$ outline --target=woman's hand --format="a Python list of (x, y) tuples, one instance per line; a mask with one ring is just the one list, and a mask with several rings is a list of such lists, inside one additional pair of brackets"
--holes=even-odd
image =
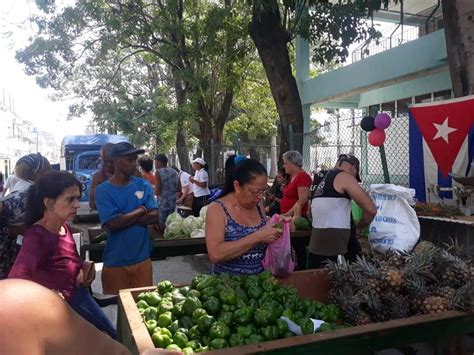
[(274, 226), (267, 225), (258, 230), (258, 237), (260, 242), (267, 243), (271, 243), (277, 240), (281, 236), (282, 232), (282, 230), (274, 227)]
[(81, 269), (78, 274), (76, 278), (76, 286), (80, 286), (82, 285), (84, 281), (84, 277), (82, 269)]
[(195, 182), (195, 180), (193, 176), (190, 176), (189, 179), (190, 182), (193, 183)]

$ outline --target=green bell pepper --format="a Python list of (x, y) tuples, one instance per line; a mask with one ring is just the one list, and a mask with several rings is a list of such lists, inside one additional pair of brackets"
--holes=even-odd
[(236, 305), (237, 301), (237, 297), (235, 292), (233, 289), (229, 288), (223, 288), (219, 293), (219, 300), (220, 300), (222, 304), (235, 305)]
[(289, 309), (285, 309), (282, 313), (281, 316), (286, 317), (291, 320), (294, 316), (294, 314), (293, 310)]
[(188, 296), (185, 300), (183, 306), (184, 311), (188, 316), (192, 316), (193, 313), (195, 309), (200, 308), (202, 308), (202, 304), (199, 298), (192, 296)]
[(192, 297), (190, 296), (194, 297), (199, 298), (201, 297), (201, 295), (200, 291), (193, 289), (191, 289), (188, 293), (187, 297)]
[(209, 275), (205, 275), (197, 284), (195, 288), (199, 291), (201, 291), (209, 287), (215, 287), (217, 282), (217, 277)]
[(144, 317), (145, 309), (143, 308), (138, 308), (138, 311), (141, 316)]
[(181, 326), (187, 329), (190, 329), (194, 324), (192, 320), (189, 316), (184, 316), (180, 318), (179, 321), (180, 326)]
[(172, 338), (172, 334), (170, 330), (166, 328), (158, 327), (156, 327), (154, 331), (154, 333), (159, 333), (165, 335), (167, 335), (171, 340)]
[(178, 331), (179, 327), (179, 321), (176, 319), (177, 320), (173, 320), (169, 326), (166, 327), (170, 330), (172, 334), (174, 334)]
[(263, 291), (261, 287), (257, 285), (253, 285), (255, 286), (252, 286), (247, 289), (247, 293), (250, 298), (257, 300), (259, 300), (263, 293)]
[(229, 339), (229, 344), (231, 347), (242, 346), (240, 345), (245, 345), (245, 341), (244, 337), (239, 334), (235, 334), (235, 333), (231, 335)]
[(160, 315), (158, 318), (158, 325), (161, 327), (167, 327), (171, 324), (172, 320), (172, 316), (171, 312), (163, 312), (165, 313), (161, 314)]
[(179, 287), (179, 291), (182, 295), (187, 296), (188, 293), (190, 289), (189, 286), (184, 286), (180, 288)]
[(206, 335), (201, 337), (201, 342), (203, 346), (209, 346), (211, 340), (209, 336)]
[(269, 292), (273, 291), (277, 286), (278, 282), (277, 279), (273, 278), (267, 278), (261, 282), (261, 286), (264, 291)]
[(171, 344), (166, 347), (166, 350), (171, 350), (173, 351), (180, 352), (183, 350), (176, 344)]
[(166, 300), (172, 302), (173, 298), (173, 293), (169, 292), (166, 293), (162, 295), (161, 294), (162, 300)]
[(193, 325), (188, 331), (188, 335), (187, 335), (190, 340), (198, 340), (200, 339), (202, 334), (201, 333), (197, 325)]
[(265, 341), (265, 340), (262, 335), (256, 334), (251, 334), (247, 339), (246, 337), (245, 343), (248, 344), (255, 344), (260, 343)]
[(218, 349), (223, 349), (228, 347), (228, 344), (226, 340), (221, 338), (216, 338), (211, 340), (210, 345), (209, 345), (211, 350)]
[(197, 351), (202, 347), (199, 341), (195, 340), (191, 340), (187, 342), (186, 347), (190, 347), (191, 348), (195, 351)]
[(209, 347), (208, 346), (204, 346), (202, 347), (197, 351), (195, 352), (199, 353), (203, 352), (207, 352), (209, 351)]
[(176, 332), (180, 332), (186, 334), (187, 336), (188, 330), (188, 329), (183, 327), (179, 327), (176, 331)]
[(136, 305), (138, 309), (139, 308), (145, 309), (151, 306), (144, 300), (139, 300), (141, 301), (138, 301)]
[(159, 303), (158, 308), (158, 313), (161, 314), (165, 313), (166, 312), (172, 312), (174, 306), (171, 300), (164, 299)]
[(328, 323), (324, 323), (320, 325), (319, 331), (324, 332), (325, 332), (333, 330), (330, 324)]
[(171, 311), (174, 317), (179, 318), (185, 315), (184, 308), (183, 309), (184, 303), (184, 301), (183, 301), (176, 304), (174, 304), (173, 308)]
[(182, 350), (181, 350), (183, 354), (184, 355), (189, 355), (194, 354), (194, 350), (190, 347), (184, 347), (186, 348), (182, 348)]
[(157, 320), (158, 318), (158, 311), (156, 307), (150, 307), (146, 308), (143, 314), (143, 316), (145, 319), (146, 320), (150, 320), (154, 319)]
[(253, 325), (249, 325), (245, 326), (238, 326), (237, 330), (237, 334), (241, 335), (241, 336), (245, 339), (251, 336), (250, 335), (255, 333), (255, 329)]
[(243, 287), (237, 286), (235, 290), (235, 291), (237, 298), (243, 300), (244, 302), (248, 302), (248, 296), (244, 289), (242, 288)]
[(277, 326), (272, 325), (268, 325), (262, 329), (262, 334), (266, 341), (267, 340), (268, 341), (278, 339), (279, 335), (279, 330)]
[(180, 332), (176, 332), (174, 336), (173, 337), (173, 342), (181, 348), (183, 348), (187, 346), (188, 341), (189, 341), (187, 336), (186, 335), (186, 334)]
[(287, 324), (284, 320), (280, 319), (277, 319), (276, 321), (276, 325), (278, 329), (278, 333), (280, 338), (284, 336), (289, 329)]
[(198, 275), (193, 278), (191, 282), (191, 289), (195, 289), (198, 283), (207, 276), (209, 275), (207, 275), (201, 274), (203, 275)]
[(204, 307), (208, 313), (215, 316), (218, 315), (221, 309), (221, 304), (218, 298), (213, 296), (210, 296), (204, 303)]
[(218, 319), (221, 322), (230, 327), (232, 325), (233, 319), (233, 313), (231, 312), (221, 312), (221, 313)]
[(233, 313), (233, 321), (237, 324), (244, 325), (252, 322), (254, 317), (255, 309), (252, 307), (245, 306), (237, 310)]
[(193, 312), (191, 317), (194, 323), (196, 324), (199, 318), (204, 315), (207, 315), (207, 311), (203, 308), (196, 308)]
[(210, 326), (209, 333), (209, 337), (212, 339), (220, 338), (225, 339), (229, 338), (231, 334), (231, 331), (229, 327), (225, 324), (222, 322), (218, 321), (214, 323)]
[(163, 280), (165, 281), (162, 281), (157, 284), (157, 288), (160, 295), (163, 295), (168, 292), (172, 292), (174, 287), (173, 288), (173, 284), (169, 281), (167, 280)]
[(266, 270), (267, 271), (264, 271), (259, 274), (258, 275), (259, 280), (263, 281), (269, 278), (273, 278), (273, 276), (270, 271)]
[(160, 333), (161, 332), (154, 332), (152, 335), (152, 341), (155, 346), (156, 347), (165, 349), (166, 347), (172, 343), (172, 341), (170, 337), (168, 335)]
[(255, 311), (254, 317), (254, 321), (257, 325), (262, 327), (267, 325), (271, 322), (272, 318), (272, 314), (271, 310), (264, 308), (257, 308)]
[(179, 303), (185, 300), (186, 297), (180, 293), (178, 292), (176, 293), (172, 293), (173, 297), (172, 295), (172, 302), (175, 304)]
[(199, 330), (202, 334), (206, 334), (209, 329), (214, 322), (216, 321), (214, 317), (209, 315), (203, 315), (198, 319), (197, 324)]
[(137, 301), (144, 300), (145, 300), (145, 295), (146, 297), (147, 292), (141, 292), (137, 297)]
[(156, 292), (149, 292), (145, 294), (145, 299), (144, 297), (145, 302), (151, 306), (157, 307), (161, 300), (161, 299), (158, 293)]
[(296, 336), (295, 334), (290, 331), (287, 331), (284, 335), (283, 337), (286, 338), (290, 338)]
[(158, 325), (156, 320), (152, 319), (153, 320), (147, 320), (145, 324), (147, 329), (151, 336), (153, 333), (155, 329)]
[(215, 296), (213, 297), (218, 297), (219, 292), (218, 288), (210, 287), (208, 287), (203, 290), (202, 289), (201, 295), (200, 297), (204, 300), (208, 300), (210, 297)]
[(324, 321), (332, 323), (337, 321), (341, 319), (342, 317), (342, 313), (339, 307), (333, 304), (327, 304), (329, 305), (325, 305), (321, 311), (321, 317)]
[(308, 318), (301, 318), (297, 323), (300, 327), (303, 334), (307, 335), (308, 334), (313, 334), (314, 332), (314, 324), (312, 320)]

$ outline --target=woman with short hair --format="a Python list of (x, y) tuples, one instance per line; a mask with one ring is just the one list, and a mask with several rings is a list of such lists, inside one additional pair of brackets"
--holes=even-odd
[(307, 215), (308, 207), (308, 203), (311, 183), (312, 183), (311, 177), (302, 169), (303, 165), (303, 156), (297, 151), (288, 151), (283, 154), (283, 166), (285, 171), (289, 176), (289, 182), (283, 189), (283, 196), (280, 202), (281, 213), (290, 216), (300, 215), (305, 216)]

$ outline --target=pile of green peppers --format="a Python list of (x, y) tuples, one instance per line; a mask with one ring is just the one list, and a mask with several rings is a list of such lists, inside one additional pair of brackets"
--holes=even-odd
[(154, 344), (158, 348), (181, 351), (185, 354), (258, 343), (283, 338), (296, 336), (288, 328), (287, 323), (279, 318), (284, 315), (300, 326), (304, 334), (312, 334), (314, 330), (311, 318), (320, 319), (327, 322), (319, 331), (327, 331), (344, 327), (341, 321), (342, 314), (339, 308), (333, 304), (326, 305), (314, 300), (299, 298), (296, 288), (280, 285), (277, 279), (267, 271), (260, 274), (247, 276), (222, 274), (217, 276), (200, 275), (193, 278), (191, 285), (184, 287), (174, 287), (170, 281), (159, 282), (155, 291), (140, 293), (137, 297), (137, 306)]

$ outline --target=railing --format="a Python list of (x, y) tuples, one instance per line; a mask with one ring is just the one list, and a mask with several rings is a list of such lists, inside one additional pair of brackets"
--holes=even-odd
[(390, 37), (383, 37), (379, 39), (375, 42), (367, 46), (363, 44), (352, 53), (352, 63), (356, 62), (373, 55), (378, 54), (405, 43), (415, 40), (419, 38), (419, 28), (415, 27), (401, 33), (394, 35)]

